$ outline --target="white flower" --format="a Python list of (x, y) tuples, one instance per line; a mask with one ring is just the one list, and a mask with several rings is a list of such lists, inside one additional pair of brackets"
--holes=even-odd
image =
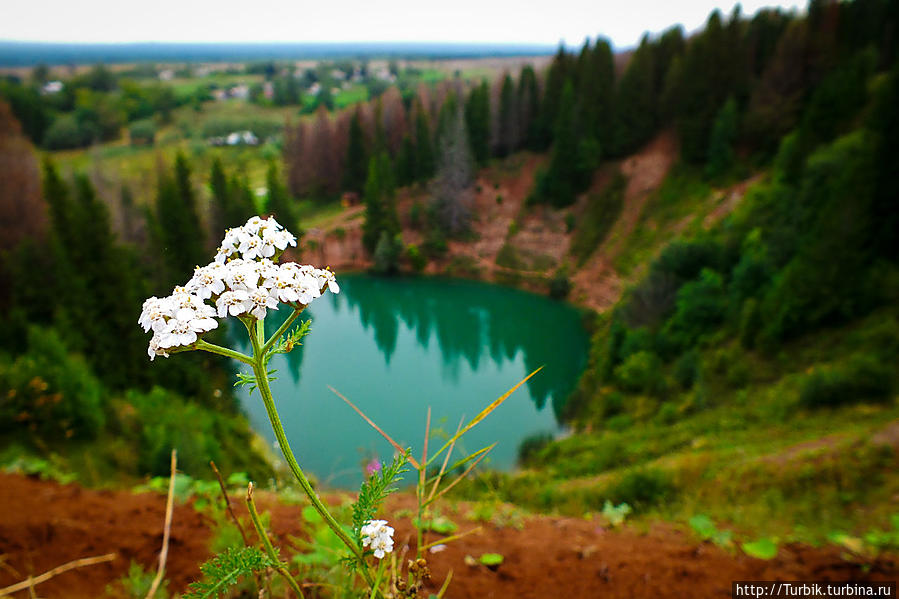
[(272, 294), (271, 290), (263, 287), (252, 290), (249, 294), (250, 299), (254, 305), (251, 311), (251, 315), (260, 320), (265, 318), (267, 308), (269, 308), (277, 310), (278, 304), (278, 300), (276, 296)]
[(264, 244), (262, 239), (255, 233), (250, 233), (245, 230), (240, 232), (240, 243), (238, 250), (245, 260), (252, 260), (265, 257), (268, 258), (274, 255), (274, 246), (270, 244)]
[(381, 559), (388, 553), (392, 552), (394, 542), (392, 537), (394, 533), (394, 529), (387, 525), (387, 521), (383, 520), (370, 520), (365, 523), (360, 530), (360, 534), (362, 535), (363, 547), (370, 547), (373, 551), (376, 558)]
[(156, 334), (154, 334), (150, 341), (147, 352), (149, 357), (152, 362), (158, 354), (164, 357), (169, 357), (169, 355), (164, 348), (160, 347), (159, 342), (159, 336)]
[(228, 271), (227, 267), (215, 262), (205, 266), (196, 268), (194, 276), (184, 287), (203, 299), (209, 299), (214, 295), (219, 295), (225, 290), (225, 284), (223, 278)]
[(227, 269), (223, 277), (229, 289), (233, 291), (241, 290), (249, 292), (257, 287), (259, 275), (252, 263), (242, 260), (235, 260), (227, 264)]
[(164, 327), (167, 317), (172, 317), (171, 302), (170, 298), (165, 298), (159, 299), (154, 296), (147, 299), (144, 303), (138, 322), (143, 328), (146, 333), (152, 328), (155, 332)]
[(264, 230), (262, 234), (263, 243), (270, 244), (279, 250), (284, 250), (289, 246), (296, 246), (296, 237), (285, 229), (279, 230), (269, 227)]
[(236, 290), (234, 291), (228, 291), (222, 294), (216, 301), (216, 305), (218, 309), (217, 314), (221, 319), (229, 315), (233, 316), (237, 316), (248, 311), (253, 307), (253, 303), (247, 291), (243, 290)]

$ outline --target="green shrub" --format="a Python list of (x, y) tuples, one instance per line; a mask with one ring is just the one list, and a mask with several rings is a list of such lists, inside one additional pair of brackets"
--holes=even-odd
[(28, 330), (28, 351), (14, 360), (0, 359), (0, 431), (9, 432), (28, 430), (46, 440), (93, 437), (103, 428), (106, 418), (103, 403), (104, 391), (99, 381), (92, 375), (88, 366), (80, 357), (69, 352), (55, 330), (33, 327)]
[(672, 498), (675, 488), (668, 474), (661, 470), (648, 468), (628, 471), (620, 479), (606, 490), (607, 498), (615, 504), (627, 503), (639, 509), (654, 506)]
[(63, 115), (56, 118), (44, 134), (43, 143), (44, 147), (50, 150), (61, 150), (82, 147), (89, 144), (93, 138), (92, 132), (81, 125), (74, 116), (68, 115)]
[(427, 265), (427, 257), (419, 250), (418, 246), (414, 244), (411, 244), (406, 247), (406, 256), (413, 270), (419, 273), (423, 271)]
[(129, 134), (131, 145), (153, 145), (157, 130), (155, 122), (151, 119), (143, 119), (133, 122), (129, 128)]
[(572, 286), (566, 269), (563, 268), (558, 269), (549, 282), (549, 296), (554, 299), (561, 300), (565, 299), (569, 295)]
[(373, 271), (379, 274), (390, 274), (394, 273), (398, 270), (400, 257), (403, 255), (404, 247), (400, 235), (390, 236), (387, 231), (382, 231), (376, 247), (373, 258)]
[(542, 432), (530, 435), (522, 440), (518, 448), (518, 463), (522, 465), (530, 465), (536, 461), (537, 454), (553, 441), (553, 437), (552, 433)]
[(893, 372), (889, 367), (884, 365), (875, 357), (865, 354), (858, 354), (849, 359), (848, 363), (843, 366), (819, 369), (806, 376), (801, 385), (800, 392), (800, 404), (808, 408), (831, 407), (865, 400), (874, 401), (885, 401), (890, 398), (893, 387)]
[(660, 390), (663, 381), (661, 373), (661, 363), (658, 357), (654, 353), (647, 351), (640, 351), (631, 355), (619, 366), (615, 370), (615, 376), (620, 385), (626, 390), (633, 392), (655, 393)]
[(496, 265), (514, 270), (522, 270), (525, 266), (515, 247), (509, 243), (505, 243), (500, 249), (496, 258)]
[(170, 453), (173, 448), (178, 450), (178, 470), (196, 478), (210, 477), (209, 460), (213, 460), (223, 472), (245, 471), (257, 480), (265, 480), (271, 474), (263, 459), (252, 449), (249, 427), (241, 417), (228, 415), (199, 406), (166, 389), (155, 387), (148, 392), (129, 391), (125, 397), (125, 405), (120, 411), (118, 425), (121, 435), (138, 439), (137, 464), (141, 475), (166, 476), (170, 475)]
[(674, 364), (673, 369), (673, 375), (675, 380), (682, 389), (687, 390), (693, 386), (699, 376), (701, 365), (698, 352), (694, 349), (686, 352), (681, 355)]

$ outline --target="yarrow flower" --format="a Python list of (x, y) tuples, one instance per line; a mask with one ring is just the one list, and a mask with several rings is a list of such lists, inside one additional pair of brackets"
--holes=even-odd
[(381, 559), (388, 553), (392, 552), (394, 542), (392, 537), (394, 533), (394, 529), (387, 525), (387, 521), (383, 520), (369, 520), (364, 524), (360, 530), (362, 537), (363, 547), (372, 549), (376, 558)]
[(277, 310), (280, 301), (296, 309), (303, 308), (327, 290), (339, 294), (339, 287), (331, 270), (293, 263), (277, 264), (273, 262), (290, 246), (296, 246), (296, 238), (272, 217), (265, 219), (254, 215), (244, 226), (228, 229), (213, 261), (208, 265), (196, 268), (191, 279), (183, 286), (176, 287), (170, 296), (162, 298), (151, 297), (145, 301), (138, 322), (145, 332), (154, 331), (147, 351), (151, 360), (160, 355), (168, 358), (169, 350), (195, 345), (201, 335), (217, 327), (216, 317), (238, 316), (264, 319), (268, 310)]

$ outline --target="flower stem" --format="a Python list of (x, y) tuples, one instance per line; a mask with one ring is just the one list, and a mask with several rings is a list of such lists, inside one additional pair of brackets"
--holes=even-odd
[(196, 348), (202, 350), (231, 358), (249, 365), (253, 365), (253, 359), (246, 355), (237, 351), (210, 343), (200, 338), (196, 343)]
[(304, 599), (304, 595), (298, 583), (289, 572), (286, 567), (282, 566), (280, 560), (262, 524), (257, 511), (253, 497), (253, 483), (251, 482), (248, 486), (246, 501), (249, 513), (253, 524), (261, 540), (270, 559), (279, 565), (276, 568), (279, 574), (284, 578), (300, 599)]
[(263, 346), (261, 349), (261, 353), (265, 355), (290, 326), (293, 324), (305, 307), (293, 310), (293, 312)]
[[(321, 516), (325, 522), (355, 556), (360, 563), (364, 563), (362, 551), (330, 513), (327, 508), (318, 497), (297, 461), (291, 449), (273, 399), (267, 376), (262, 349), (263, 339), (263, 321), (260, 320), (249, 326), (250, 338), (254, 352), (252, 364), (258, 387), (277, 441), (283, 455), (296, 479), (316, 510)], [(367, 568), (362, 567), (361, 571), (369, 586), (373, 586), (374, 582)]]

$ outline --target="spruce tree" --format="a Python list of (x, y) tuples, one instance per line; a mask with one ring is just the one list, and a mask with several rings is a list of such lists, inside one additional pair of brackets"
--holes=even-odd
[(518, 143), (517, 134), (517, 117), (515, 107), (515, 91), (511, 76), (507, 73), (503, 80), (500, 96), (500, 100), (498, 120), (498, 156), (502, 157), (507, 155), (514, 151)]
[(213, 160), (210, 170), (210, 189), (212, 197), (211, 216), (211, 234), (214, 239), (222, 235), (225, 229), (241, 225), (241, 222), (232, 222), (233, 210), (227, 178), (220, 159), (217, 155)]
[(350, 122), (346, 158), (344, 170), (343, 185), (344, 189), (361, 194), (364, 190), (369, 159), (365, 144), (365, 140), (359, 112), (357, 109)]
[(415, 143), (416, 147), (416, 180), (428, 180), (434, 173), (435, 165), (432, 134), (427, 115), (419, 103), (419, 109), (417, 110)]
[(160, 173), (157, 190), (156, 217), (160, 245), (163, 256), (170, 270), (170, 282), (179, 280), (189, 273), (198, 265), (207, 262), (204, 246), (204, 237), (197, 212), (190, 176), (190, 169), (185, 157), (179, 152), (176, 158), (173, 177), (165, 173)]
[(282, 182), (276, 162), (273, 159), (268, 165), (266, 177), (267, 196), (266, 203), (266, 212), (274, 215), (281, 224), (290, 230), (296, 230), (296, 224), (292, 202), (285, 184)]
[(395, 195), (390, 160), (386, 152), (382, 152), (370, 158), (364, 196), (366, 209), (363, 227), (363, 245), (370, 253), (374, 253), (382, 233), (386, 233), (390, 239), (401, 231), (395, 201)]
[(539, 95), (536, 74), (532, 66), (528, 65), (522, 68), (519, 78), (519, 83), (517, 93), (518, 109), (520, 129), (519, 134), (522, 141), (528, 148), (535, 149), (538, 142), (538, 126), (540, 119)]
[(490, 138), (490, 114), (489, 89), (486, 80), (472, 90), (465, 108), (465, 119), (468, 130), (468, 134), (475, 161), (480, 166), (486, 165), (490, 154), (489, 142)]
[(734, 159), (734, 144), (736, 140), (739, 115), (735, 99), (731, 96), (719, 111), (716, 117), (709, 141), (709, 156), (706, 168), (706, 175), (710, 177), (722, 176), (733, 163)]

